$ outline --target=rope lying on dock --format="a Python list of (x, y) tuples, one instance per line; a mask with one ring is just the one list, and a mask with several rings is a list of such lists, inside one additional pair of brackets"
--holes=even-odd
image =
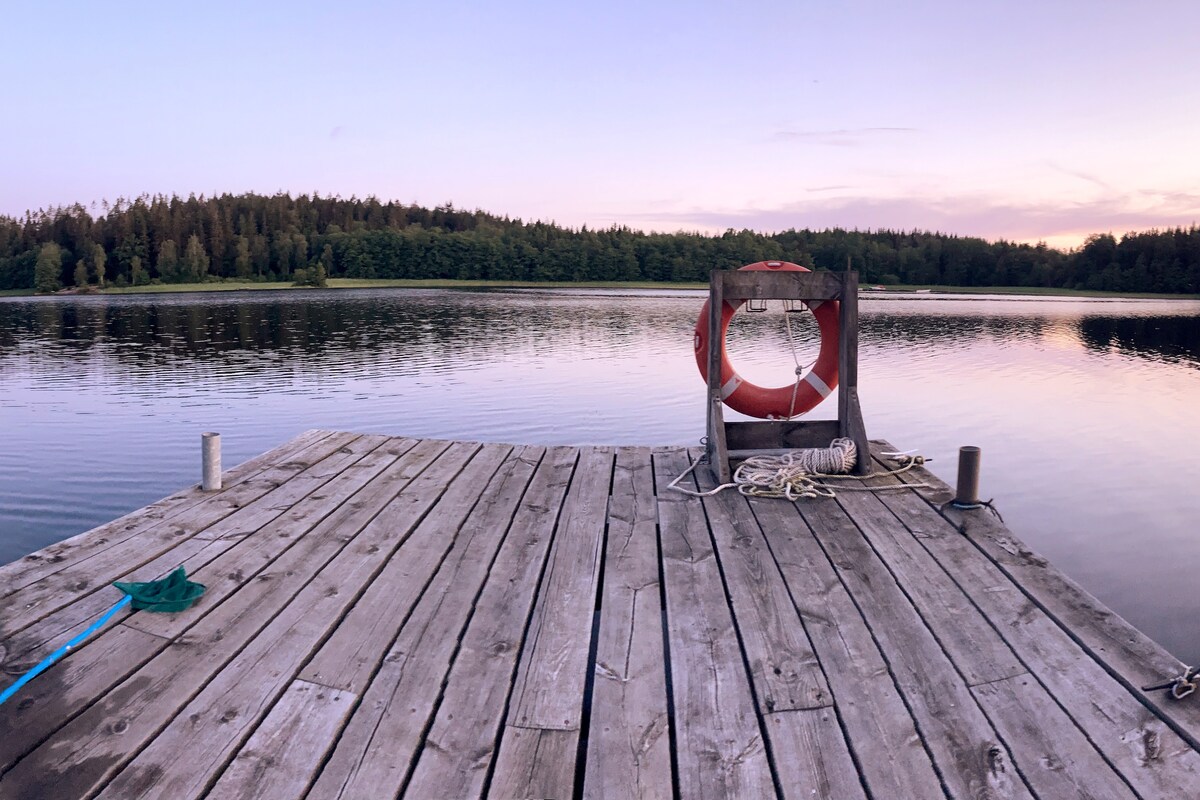
[(901, 453), (886, 454), (900, 465), (896, 469), (872, 472), (862, 476), (848, 474), (857, 464), (857, 447), (850, 438), (834, 439), (829, 448), (808, 448), (777, 456), (753, 456), (745, 460), (734, 472), (733, 481), (705, 491), (695, 491), (679, 485), (702, 461), (698, 461), (669, 484), (669, 488), (694, 497), (707, 497), (732, 488), (746, 496), (795, 499), (811, 497), (835, 497), (837, 491), (888, 491), (932, 487), (926, 483), (891, 484), (882, 486), (834, 486), (823, 483), (819, 479), (866, 479), (898, 475), (924, 463), (926, 459)]

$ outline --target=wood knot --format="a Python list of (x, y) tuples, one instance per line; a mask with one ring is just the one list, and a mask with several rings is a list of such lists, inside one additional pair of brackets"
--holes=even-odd
[(129, 726), (128, 720), (124, 719), (119, 719), (107, 726), (108, 732), (115, 735), (119, 735), (123, 734), (128, 730)]
[(988, 748), (986, 753), (987, 767), (988, 771), (996, 775), (1007, 773), (1007, 766), (1004, 752), (999, 746), (993, 745)]

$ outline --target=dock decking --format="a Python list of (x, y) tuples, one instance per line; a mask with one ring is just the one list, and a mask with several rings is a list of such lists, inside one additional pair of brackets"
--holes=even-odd
[(222, 492), (188, 490), (0, 569), (0, 689), (119, 601), (113, 580), (151, 580), (181, 564), (209, 590), (196, 606), (179, 614), (124, 613), (0, 707), (0, 798), (443, 798), (492, 797), (685, 798), (1172, 798), (1200, 798), (1200, 695), (1177, 702), (1137, 687), (1178, 675), (1184, 666), (1029, 551), (987, 511), (938, 511), (950, 492), (922, 469), (876, 482), (932, 482), (937, 487), (802, 501), (750, 500), (731, 492), (700, 500), (665, 489), (699, 454), (685, 449), (509, 446), (312, 431), (227, 473)]

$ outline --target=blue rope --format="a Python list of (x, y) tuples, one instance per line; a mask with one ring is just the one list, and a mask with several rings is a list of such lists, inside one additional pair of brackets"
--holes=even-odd
[(89, 636), (101, 627), (119, 611), (130, 603), (133, 598), (127, 594), (123, 599), (105, 613), (90, 626), (69, 641), (26, 673), (13, 684), (0, 693), (0, 706), (9, 699), (23, 686), (39, 674), (47, 669), (70, 650), (81, 643)]

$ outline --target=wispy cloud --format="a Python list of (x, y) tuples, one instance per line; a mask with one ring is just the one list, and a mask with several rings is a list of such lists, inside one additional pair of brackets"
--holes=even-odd
[(916, 133), (920, 129), (908, 127), (865, 127), (830, 130), (792, 130), (788, 129), (777, 131), (772, 137), (775, 141), (804, 142), (827, 146), (848, 147), (860, 146), (881, 137)]
[(1107, 191), (1112, 191), (1112, 186), (1094, 175), (1089, 173), (1068, 168), (1053, 162), (1046, 162), (1046, 166), (1054, 170), (1092, 184)]
[(1139, 192), (1135, 194), (1081, 202), (1054, 203), (1050, 202), (1027, 203), (989, 196), (930, 198), (884, 198), (856, 197), (798, 201), (770, 208), (700, 209), (640, 215), (658, 225), (715, 230), (730, 228), (770, 232), (796, 228), (832, 228), (924, 230), (968, 236), (1023, 241), (1049, 240), (1060, 242), (1083, 238), (1090, 233), (1111, 231), (1119, 235), (1129, 231), (1200, 224), (1200, 196), (1188, 193)]

